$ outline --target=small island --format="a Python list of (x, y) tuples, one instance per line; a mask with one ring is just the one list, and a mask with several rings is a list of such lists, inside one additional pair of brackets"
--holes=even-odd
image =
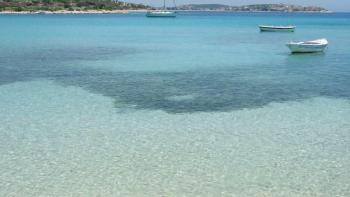
[(183, 5), (178, 7), (177, 9), (180, 10), (184, 10), (205, 11), (222, 11), (243, 12), (328, 12), (328, 10), (324, 8), (316, 6), (301, 6), (297, 5), (279, 4), (256, 4), (252, 5), (236, 6), (232, 6), (220, 4), (189, 4), (187, 5)]

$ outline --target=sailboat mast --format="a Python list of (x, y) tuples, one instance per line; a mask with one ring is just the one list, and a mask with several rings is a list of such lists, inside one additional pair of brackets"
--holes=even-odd
[(166, 4), (165, 0), (163, 0), (163, 10), (166, 10), (166, 7), (165, 2)]

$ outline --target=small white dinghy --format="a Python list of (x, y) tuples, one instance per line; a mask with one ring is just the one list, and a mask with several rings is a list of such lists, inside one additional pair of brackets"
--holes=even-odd
[(265, 32), (263, 31), (274, 32), (294, 32), (296, 27), (297, 26), (273, 26), (263, 25), (259, 25), (260, 31)]
[(314, 41), (298, 42), (290, 42), (285, 45), (290, 49), (292, 53), (307, 53), (322, 52), (325, 50), (328, 45), (328, 43), (327, 39), (323, 38), (324, 39), (312, 40)]

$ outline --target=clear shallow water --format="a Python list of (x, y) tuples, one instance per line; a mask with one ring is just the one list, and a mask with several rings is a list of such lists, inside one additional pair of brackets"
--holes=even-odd
[[(0, 138), (1, 145), (0, 174), (0, 195), (81, 195), (85, 194), (109, 196), (182, 196), (349, 196), (350, 136), (350, 66), (348, 62), (350, 55), (350, 14), (276, 14), (182, 13), (177, 19), (150, 19), (137, 14), (129, 15), (78, 15), (0, 16), (2, 27), (0, 34)], [(326, 54), (304, 55), (290, 55), (284, 43), (290, 40), (322, 38), (327, 37), (331, 44)], [(296, 24), (298, 28), (296, 33), (259, 33), (257, 24)]]
[[(212, 14), (184, 14), (175, 19), (151, 19), (138, 15), (99, 15), (65, 16), (61, 15), (47, 16), (2, 16), (1, 20), (4, 25), (0, 34), (2, 38), (0, 51), (2, 70), (0, 80), (1, 84), (11, 83), (15, 81), (42, 78), (51, 79), (66, 85), (72, 85), (82, 87), (90, 91), (112, 97), (120, 103), (142, 109), (163, 110), (171, 112), (226, 111), (251, 107), (259, 107), (274, 101), (281, 102), (318, 96), (350, 97), (349, 67), (348, 62), (350, 41), (349, 14), (294, 15), (258, 14)], [(312, 39), (327, 37), (331, 44), (327, 53), (312, 55), (290, 55), (288, 50), (284, 45), (286, 41)], [(299, 27), (294, 34), (260, 33), (257, 28), (257, 24), (295, 24)], [(192, 95), (193, 99), (181, 101), (169, 101), (168, 97)]]

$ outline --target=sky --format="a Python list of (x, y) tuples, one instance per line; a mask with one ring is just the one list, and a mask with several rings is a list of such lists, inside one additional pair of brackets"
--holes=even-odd
[[(198, 4), (207, 3), (216, 3), (230, 5), (245, 5), (249, 4), (272, 3), (283, 3), (299, 5), (308, 5), (319, 6), (324, 7), (332, 11), (350, 11), (350, 0), (176, 0), (177, 5), (185, 4), (189, 4), (194, 3)], [(136, 3), (141, 3), (156, 6), (162, 5), (163, 0), (124, 0), (124, 1)], [(169, 5), (172, 5), (172, 0), (167, 0), (169, 3)]]

